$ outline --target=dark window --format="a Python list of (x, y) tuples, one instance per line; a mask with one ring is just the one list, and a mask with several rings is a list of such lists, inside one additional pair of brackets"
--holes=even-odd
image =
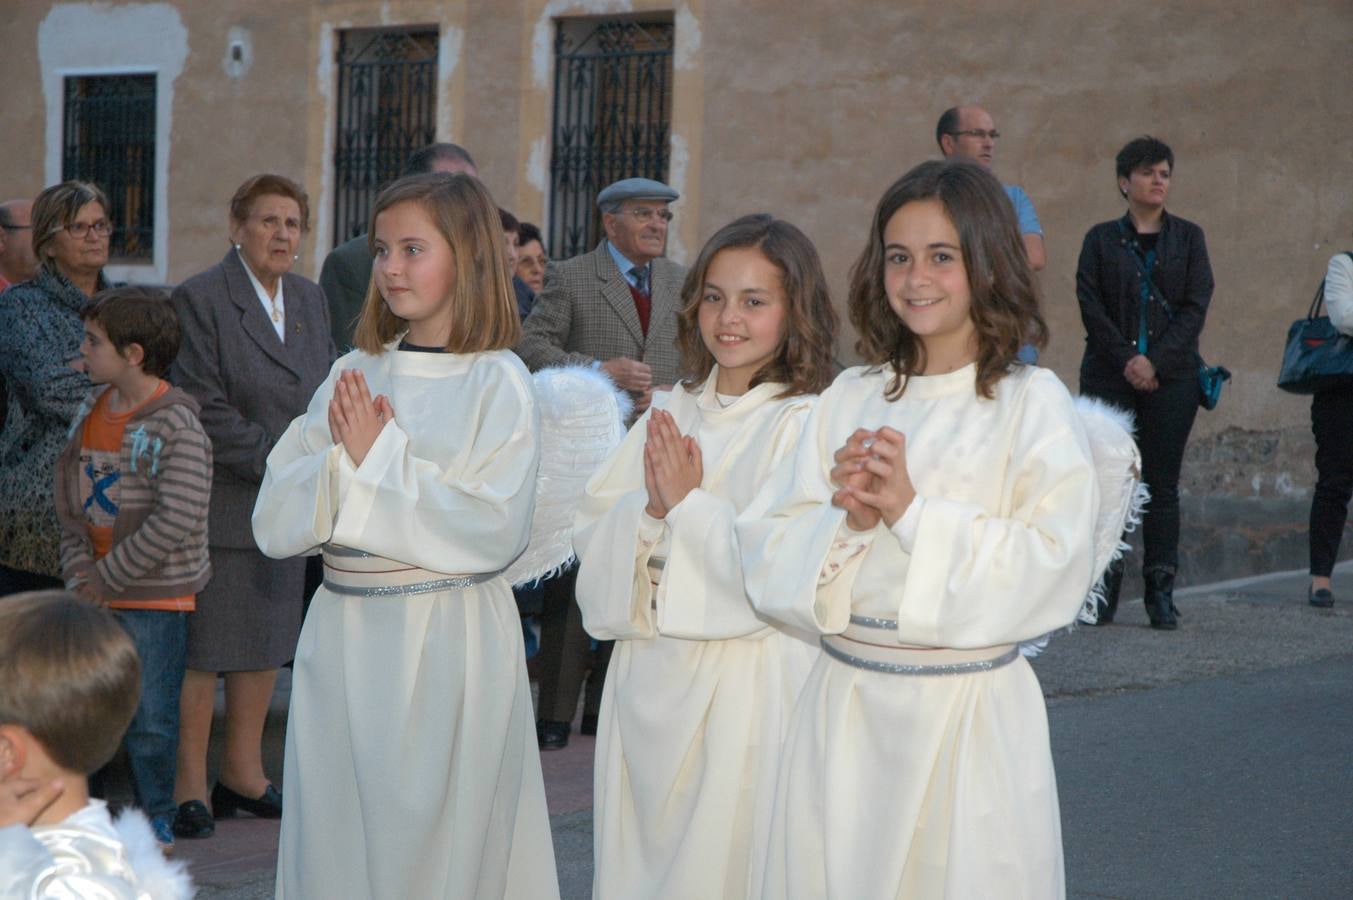
[(77, 76), (65, 78), (63, 178), (93, 182), (106, 192), (111, 207), (107, 212), (113, 227), (109, 256), (114, 260), (152, 261), (153, 256), (156, 132), (156, 75), (150, 74), (102, 76)]
[(398, 176), (411, 152), (435, 141), (438, 31), (422, 29), (376, 30), (362, 29), (341, 32), (337, 56), (338, 80), (338, 108), (334, 163), (336, 194), (334, 240), (335, 246), (366, 231), (373, 199), (384, 184)]
[(595, 200), (598, 190), (615, 180), (639, 176), (666, 182), (669, 162), (674, 28), (671, 21), (595, 20), (560, 20), (557, 34), (552, 145), (549, 229), (550, 252), (553, 259), (565, 259), (593, 248), (603, 233)]

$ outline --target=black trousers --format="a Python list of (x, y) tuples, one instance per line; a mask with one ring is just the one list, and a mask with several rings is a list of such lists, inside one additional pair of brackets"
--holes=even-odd
[(1315, 459), (1317, 478), (1309, 519), (1310, 575), (1328, 577), (1334, 567), (1346, 522), (1350, 498), (1353, 494), (1353, 390), (1332, 390), (1315, 393), (1311, 407), (1312, 427), (1316, 443)]
[(1111, 375), (1082, 367), (1079, 393), (1106, 401), (1134, 413), (1136, 422), (1136, 441), (1142, 457), (1143, 479), (1151, 494), (1142, 526), (1144, 550), (1143, 572), (1158, 568), (1177, 572), (1180, 515), (1178, 486), (1184, 451), (1199, 407), (1200, 389), (1196, 379), (1190, 378), (1163, 382), (1156, 391), (1140, 392), (1133, 388), (1121, 374)]
[(607, 669), (614, 643), (610, 641), (599, 642), (596, 651), (590, 650), (591, 640), (582, 626), (582, 615), (575, 598), (576, 564), (565, 573), (544, 583), (544, 594), (541, 615), (541, 639), (537, 671), (539, 692), (538, 718), (542, 720), (571, 722), (575, 716), (580, 690), (586, 677), (584, 715), (598, 715)]

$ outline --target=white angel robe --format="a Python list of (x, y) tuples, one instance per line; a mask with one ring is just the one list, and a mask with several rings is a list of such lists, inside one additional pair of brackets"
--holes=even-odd
[[(861, 368), (845, 371), (821, 397), (794, 458), (762, 492), (737, 525), (750, 594), (759, 612), (793, 626), (831, 635), (800, 696), (782, 760), (762, 898), (873, 900), (900, 898), (1050, 898), (1065, 894), (1059, 811), (1044, 702), (1035, 674), (1013, 645), (1071, 624), (1091, 583), (1097, 487), (1090, 450), (1066, 388), (1049, 370), (1020, 366), (998, 383), (991, 401), (975, 395), (975, 365), (948, 374), (913, 378), (899, 401), (883, 398), (891, 375)], [(832, 456), (855, 429), (886, 426), (905, 434), (907, 465), (918, 496), (891, 530), (885, 523), (862, 535), (847, 528), (844, 511), (830, 505)], [(858, 667), (860, 658), (890, 666), (956, 666), (945, 675)], [(833, 647), (845, 647), (855, 665), (832, 655)]]
[[(308, 553), (324, 546), (326, 584), (314, 596), (296, 650), (285, 754), (285, 810), (281, 825), (277, 883), (278, 898), (558, 898), (558, 886), (517, 609), (508, 585), (497, 574), (520, 553), (528, 540), (538, 455), (537, 413), (529, 375), (515, 355), (505, 351), (463, 355), (397, 351), (392, 344), (380, 357), (354, 352), (340, 358), (303, 416), (294, 421), (271, 453), (253, 517), (254, 536), (263, 552), (276, 558)], [(360, 368), (373, 395), (386, 394), (396, 411), (359, 467), (331, 437), (326, 410), (340, 371)], [(397, 585), (442, 586), (426, 592), (400, 594)]]
[[(819, 651), (814, 637), (769, 624), (755, 614), (746, 595), (733, 523), (759, 487), (793, 452), (814, 397), (774, 398), (785, 386), (763, 383), (724, 406), (714, 391), (717, 369), (695, 395), (683, 388), (655, 395), (653, 406), (672, 413), (681, 432), (695, 437), (702, 447), (703, 482), (658, 522), (647, 516), (643, 464), (648, 414), (635, 424), (615, 455), (594, 475), (575, 525), (574, 543), (581, 561), (576, 590), (587, 632), (600, 639), (616, 639), (599, 716), (594, 785), (594, 898), (605, 900), (746, 898), (759, 880), (774, 794), (775, 769), (793, 702)], [(660, 577), (650, 561), (666, 559)]]

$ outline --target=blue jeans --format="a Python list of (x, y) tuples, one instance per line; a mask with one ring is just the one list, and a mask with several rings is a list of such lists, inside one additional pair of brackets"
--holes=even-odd
[(185, 668), (186, 636), (186, 613), (152, 610), (113, 610), (131, 637), (141, 660), (141, 691), (138, 707), (124, 738), (130, 762), (136, 803), (148, 817), (174, 813), (176, 807), (173, 800), (179, 723), (179, 699)]

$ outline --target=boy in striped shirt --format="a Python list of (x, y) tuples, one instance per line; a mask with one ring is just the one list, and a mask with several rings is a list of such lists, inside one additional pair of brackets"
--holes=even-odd
[(162, 845), (172, 846), (179, 695), (184, 671), (187, 614), (193, 612), (196, 593), (208, 582), (207, 514), (212, 472), (211, 445), (199, 422), (197, 401), (162, 379), (178, 351), (181, 331), (172, 306), (161, 292), (132, 287), (102, 291), (82, 313), (86, 330), (80, 353), (94, 388), (72, 423), (70, 438), (57, 463), (55, 498), (62, 529), (61, 560), (67, 587), (92, 602), (112, 608), (132, 638), (142, 662), (140, 703), (125, 737), (137, 800)]

